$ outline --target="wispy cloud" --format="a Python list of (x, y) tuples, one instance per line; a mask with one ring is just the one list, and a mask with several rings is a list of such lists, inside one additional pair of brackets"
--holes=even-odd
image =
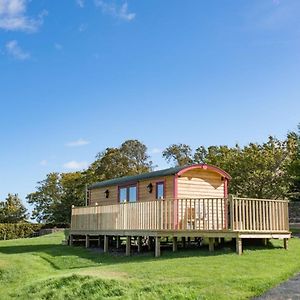
[(77, 5), (82, 8), (85, 6), (85, 1), (83, 0), (76, 0)]
[(48, 161), (46, 160), (41, 160), (40, 163), (41, 166), (46, 166), (48, 163)]
[(271, 0), (268, 2), (262, 1), (255, 5), (250, 8), (245, 15), (245, 20), (248, 28), (254, 29), (267, 30), (275, 30), (289, 27), (294, 28), (298, 23), (299, 17), (300, 1), (298, 0), (285, 1), (275, 0)]
[(29, 2), (28, 0), (0, 0), (0, 28), (9, 31), (17, 31), (34, 32), (42, 25), (44, 17), (47, 15), (47, 11), (45, 10), (40, 13), (36, 18), (32, 18), (26, 15), (27, 6)]
[(81, 162), (77, 161), (70, 161), (66, 163), (63, 166), (64, 168), (72, 170), (79, 170), (84, 169), (88, 167), (88, 163), (84, 161)]
[(58, 50), (62, 50), (63, 46), (61, 44), (57, 43), (55, 43), (54, 46), (55, 49)]
[(128, 10), (128, 4), (129, 3), (125, 2), (121, 5), (118, 5), (115, 3), (102, 0), (94, 0), (95, 5), (100, 8), (104, 14), (107, 14), (119, 19), (127, 21), (131, 21), (135, 18), (136, 14), (134, 13), (130, 13)]
[(154, 148), (150, 150), (150, 154), (158, 154), (162, 153), (162, 150), (159, 148)]
[(81, 25), (80, 23), (78, 30), (79, 32), (83, 32), (86, 31), (87, 27), (88, 27), (87, 24), (82, 23)]
[(27, 52), (26, 52), (19, 46), (17, 41), (16, 40), (12, 40), (12, 41), (7, 42), (5, 46), (7, 54), (18, 60), (25, 60), (30, 58), (30, 54)]
[(66, 146), (71, 147), (78, 147), (86, 145), (90, 143), (90, 142), (84, 139), (80, 138), (80, 139), (73, 141), (67, 143)]

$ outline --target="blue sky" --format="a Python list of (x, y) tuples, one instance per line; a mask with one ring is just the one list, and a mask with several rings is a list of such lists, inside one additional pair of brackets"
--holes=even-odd
[(167, 166), (161, 157), (161, 150), (173, 143), (183, 142), (195, 147), (202, 145), (246, 143), (251, 141), (262, 142), (271, 134), (283, 139), (288, 130), (295, 130), (300, 120), (300, 0), (260, 0), (170, 1), (153, 0), (149, 1), (73, 0), (0, 0), (0, 135), (1, 139), (0, 158), (0, 199), (4, 199), (8, 192), (17, 193), (25, 200), (26, 194), (34, 190), (37, 181), (42, 180), (47, 173), (54, 171), (62, 172), (83, 168), (94, 159), (96, 153), (110, 146), (117, 146), (127, 139), (136, 138), (145, 143), (154, 162), (160, 167)]

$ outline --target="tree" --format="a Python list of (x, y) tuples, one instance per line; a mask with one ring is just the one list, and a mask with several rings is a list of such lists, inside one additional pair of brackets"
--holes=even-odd
[(37, 191), (27, 195), (28, 203), (34, 205), (34, 209), (32, 214), (32, 218), (37, 219), (38, 222), (45, 222), (49, 223), (53, 222), (58, 223), (70, 223), (71, 207), (73, 205), (79, 206), (80, 205), (84, 205), (85, 201), (85, 180), (84, 175), (80, 172), (73, 172), (71, 173), (51, 173), (47, 175), (45, 180), (38, 182)]
[(290, 177), (290, 184), (289, 193), (290, 199), (296, 201), (300, 201), (300, 123), (298, 126), (298, 133), (293, 132), (289, 134), (290, 141), (294, 141), (294, 143), (291, 142), (292, 148), (293, 149), (295, 149), (294, 154), (294, 156), (288, 168), (288, 173)]
[(120, 152), (122, 157), (124, 157), (127, 162), (127, 166), (128, 170), (132, 173), (132, 175), (145, 173), (151, 171), (153, 166), (153, 162), (148, 159), (150, 158), (148, 154), (147, 153), (147, 146), (137, 140), (126, 140), (120, 147)]
[(26, 197), (29, 204), (34, 205), (34, 208), (32, 214), (32, 218), (37, 220), (39, 222), (50, 222), (53, 218), (53, 207), (61, 201), (61, 190), (59, 182), (60, 180), (60, 173), (50, 173), (46, 175), (46, 179), (42, 180), (43, 181), (38, 182), (38, 186), (36, 187), (37, 191), (29, 194)]
[(0, 223), (18, 223), (26, 220), (28, 216), (27, 211), (27, 210), (20, 199), (17, 194), (8, 194), (8, 195), (4, 202), (0, 202)]
[(85, 193), (86, 185), (96, 182), (123, 176), (132, 175), (148, 172), (152, 169), (152, 164), (147, 153), (147, 146), (136, 140), (127, 140), (119, 148), (108, 148), (96, 156), (96, 160), (91, 164), (87, 170), (81, 172), (63, 173), (51, 173), (47, 175), (45, 180), (39, 182), (36, 191), (27, 195), (28, 202), (34, 206), (32, 217), (40, 222), (70, 223), (71, 213), (71, 205), (79, 206), (85, 204)]
[(181, 144), (173, 144), (166, 148), (163, 152), (163, 156), (167, 161), (168, 163), (172, 162), (177, 166), (183, 166), (192, 164), (194, 162), (192, 156), (192, 150), (190, 146), (185, 144), (179, 143)]
[(118, 148), (108, 148), (104, 151), (99, 153), (96, 157), (96, 161), (92, 163), (87, 171), (87, 175), (90, 181), (101, 181), (105, 180), (119, 177), (139, 174), (148, 172), (152, 170), (152, 163), (149, 159), (149, 157), (147, 154), (147, 147), (139, 141), (135, 140), (127, 140)]
[(52, 216), (52, 220), (57, 223), (70, 223), (71, 219), (71, 209), (72, 205), (81, 206), (85, 204), (86, 180), (84, 176), (81, 172), (74, 172), (70, 173), (63, 173), (61, 174), (59, 183), (61, 191), (61, 197), (60, 199), (53, 208)]
[(285, 198), (288, 196), (289, 184), (290, 179), (287, 170), (287, 168), (292, 160), (294, 153), (293, 141), (288, 137), (286, 140), (282, 141), (270, 136), (267, 142), (261, 144), (251, 143), (241, 148), (237, 145), (231, 148), (227, 146), (213, 146), (206, 148), (202, 146), (197, 149), (194, 156), (196, 162), (202, 162), (218, 166), (226, 171), (232, 176), (232, 180), (229, 186), (229, 192), (242, 197), (265, 198)]

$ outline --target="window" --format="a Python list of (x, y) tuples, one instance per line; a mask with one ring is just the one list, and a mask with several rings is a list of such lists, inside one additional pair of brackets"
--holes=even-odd
[(156, 199), (164, 199), (165, 191), (165, 186), (164, 182), (157, 182), (156, 185)]
[(136, 202), (137, 200), (137, 186), (135, 185), (130, 185), (132, 186), (123, 187), (119, 188), (119, 199), (121, 203), (128, 202)]
[(119, 191), (119, 199), (121, 203), (124, 202), (128, 201), (127, 200), (127, 188), (120, 188)]

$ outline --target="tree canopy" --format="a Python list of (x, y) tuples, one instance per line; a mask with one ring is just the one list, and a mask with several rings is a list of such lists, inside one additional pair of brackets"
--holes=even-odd
[(27, 210), (20, 199), (17, 194), (8, 194), (7, 198), (2, 202), (0, 202), (0, 223), (17, 223), (24, 222), (27, 218), (28, 217)]
[[(228, 172), (232, 177), (229, 187), (229, 192), (242, 197), (269, 198), (275, 199), (282, 198), (296, 200), (300, 200), (300, 126), (298, 131), (287, 134), (286, 139), (280, 140), (272, 136), (262, 143), (252, 143), (242, 146), (237, 144), (232, 147), (226, 145), (206, 147), (202, 145), (194, 150), (188, 144), (172, 144), (163, 151), (162, 155), (168, 163), (181, 166), (197, 163), (205, 163), (217, 166)], [(81, 172), (63, 173), (49, 173), (44, 180), (38, 182), (36, 190), (27, 196), (28, 202), (34, 206), (32, 217), (39, 221), (48, 222), (70, 222), (71, 205), (85, 205), (85, 186), (95, 182), (119, 177), (144, 173), (153, 170), (153, 164), (147, 152), (147, 147), (138, 140), (127, 140), (118, 147), (110, 147), (97, 154), (93, 163), (85, 170)]]

